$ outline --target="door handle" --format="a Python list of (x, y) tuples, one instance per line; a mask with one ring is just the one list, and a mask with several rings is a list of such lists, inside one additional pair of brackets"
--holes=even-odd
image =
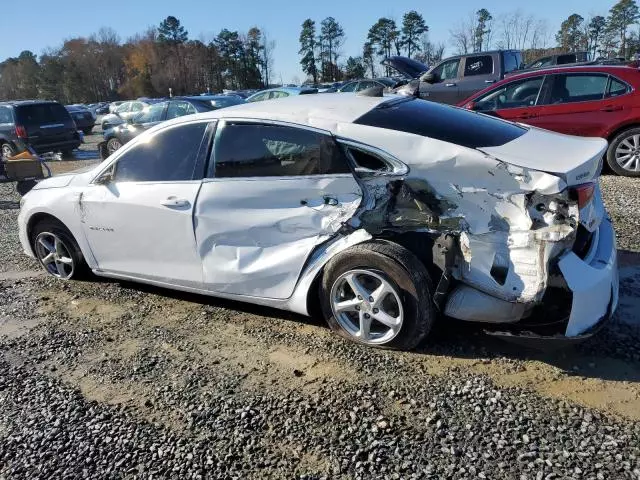
[(623, 106), (619, 105), (605, 105), (600, 111), (607, 112), (619, 111), (623, 109)]
[(447, 83), (446, 82), (445, 87), (454, 87), (458, 84), (454, 83)]
[(325, 196), (323, 197), (325, 205), (333, 206), (337, 206), (339, 204), (338, 199), (329, 196)]
[(492, 84), (496, 82), (496, 80), (494, 80), (488, 79), (487, 81), (486, 79), (484, 83), (488, 84)]
[(190, 203), (187, 199), (178, 198), (175, 196), (169, 196), (166, 200), (162, 201), (161, 204), (162, 206), (171, 207), (183, 208), (190, 207)]
[(517, 116), (514, 118), (523, 119), (528, 119), (537, 117), (537, 115), (532, 113), (524, 113), (522, 114)]

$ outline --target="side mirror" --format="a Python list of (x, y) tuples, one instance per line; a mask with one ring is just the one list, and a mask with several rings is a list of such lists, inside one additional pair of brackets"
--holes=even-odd
[(437, 75), (431, 72), (427, 72), (420, 77), (420, 81), (432, 84), (437, 82), (439, 80), (438, 79)]

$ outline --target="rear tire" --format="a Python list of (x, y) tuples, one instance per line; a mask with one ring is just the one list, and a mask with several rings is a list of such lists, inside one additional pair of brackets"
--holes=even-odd
[(61, 151), (62, 156), (66, 158), (72, 157), (73, 159), (73, 150), (67, 149)]
[(85, 128), (83, 129), (83, 133), (86, 135), (90, 135), (92, 133), (93, 127), (89, 127), (91, 128)]
[[(325, 268), (320, 287), (320, 301), (324, 315), (331, 329), (343, 337), (355, 342), (371, 346), (402, 350), (413, 350), (428, 334), (435, 320), (435, 312), (433, 306), (431, 280), (425, 267), (415, 255), (397, 244), (384, 242), (370, 242), (347, 249), (330, 260)], [(358, 296), (356, 290), (363, 294)], [(356, 288), (352, 288), (354, 280)]]
[[(609, 166), (616, 174), (623, 176), (636, 177), (640, 177), (640, 127), (625, 130), (616, 135), (611, 142), (606, 155), (606, 159)], [(625, 168), (628, 164), (629, 168)]]
[(62, 280), (66, 280), (86, 278), (90, 270), (77, 243), (69, 230), (60, 222), (50, 219), (46, 219), (37, 223), (32, 230), (31, 239), (33, 250), (38, 260), (47, 273)]
[(122, 144), (118, 138), (114, 137), (108, 140), (106, 145), (106, 149), (108, 156), (112, 155), (114, 153), (123, 146), (122, 145)]

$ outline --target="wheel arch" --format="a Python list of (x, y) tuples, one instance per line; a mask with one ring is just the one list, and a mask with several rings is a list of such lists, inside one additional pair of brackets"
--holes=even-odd
[(49, 213), (45, 212), (36, 212), (30, 216), (27, 222), (27, 227), (26, 229), (27, 237), (31, 251), (33, 253), (33, 232), (36, 225), (42, 221), (49, 220), (57, 223), (64, 227), (72, 236), (73, 234), (65, 224), (60, 219), (53, 215)]
[[(392, 243), (404, 248), (416, 256), (427, 270), (432, 282), (436, 284), (442, 274), (442, 270), (434, 260), (433, 248), (440, 233), (431, 234), (423, 232), (404, 232), (402, 233), (388, 233), (384, 235), (373, 237), (369, 235), (352, 242), (342, 248), (337, 248), (329, 253), (327, 248), (322, 254), (322, 264), (314, 270), (311, 280), (305, 281), (305, 276), (310, 274), (310, 270), (313, 266), (313, 261), (309, 262), (310, 266), (304, 270), (298, 285), (305, 283), (308, 285), (304, 304), (305, 312), (295, 309), (301, 313), (305, 313), (312, 317), (321, 316), (320, 283), (327, 264), (334, 256), (353, 246), (369, 243)], [(296, 297), (295, 292), (292, 301)]]
[(640, 123), (636, 122), (633, 122), (621, 125), (620, 125), (610, 132), (606, 139), (610, 145), (617, 135), (625, 131), (635, 128), (640, 128)]

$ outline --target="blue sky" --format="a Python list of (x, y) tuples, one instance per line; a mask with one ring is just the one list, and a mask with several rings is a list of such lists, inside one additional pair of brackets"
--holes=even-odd
[(178, 17), (189, 32), (190, 37), (208, 40), (223, 28), (244, 31), (255, 25), (265, 30), (276, 43), (273, 81), (291, 82), (294, 77), (303, 78), (298, 62), (298, 39), (301, 23), (308, 17), (318, 22), (328, 16), (334, 16), (343, 26), (347, 37), (343, 50), (344, 56), (359, 55), (369, 27), (381, 16), (394, 17), (399, 24), (404, 13), (414, 8), (423, 15), (430, 28), (431, 41), (446, 43), (448, 53), (453, 52), (449, 40), (449, 30), (461, 17), (484, 7), (495, 16), (519, 9), (547, 21), (552, 39), (562, 20), (574, 12), (586, 17), (597, 14), (605, 15), (615, 0), (546, 0), (528, 1), (480, 0), (435, 1), (381, 0), (353, 1), (321, 0), (317, 1), (243, 0), (223, 2), (219, 0), (202, 1), (188, 0), (135, 0), (91, 3), (86, 0), (30, 0), (23, 2), (5, 0), (0, 17), (0, 31), (3, 39), (0, 43), (0, 60), (10, 56), (16, 56), (23, 50), (28, 49), (39, 55), (46, 47), (56, 47), (66, 38), (89, 35), (103, 26), (113, 27), (123, 39), (157, 24), (169, 14)]

